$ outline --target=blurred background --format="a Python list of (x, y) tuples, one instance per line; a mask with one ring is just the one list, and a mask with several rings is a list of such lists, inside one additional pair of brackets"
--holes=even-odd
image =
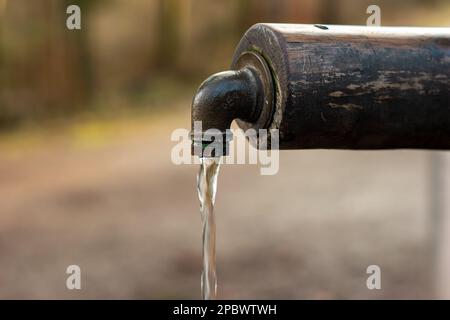
[[(197, 165), (172, 165), (170, 135), (175, 128), (190, 128), (190, 101), (199, 83), (211, 74), (228, 68), (235, 46), (247, 28), (258, 22), (366, 24), (366, 8), (373, 3), (381, 7), (381, 25), (450, 26), (450, 2), (446, 0), (363, 1), (359, 0), (238, 0), (217, 1), (196, 0), (0, 0), (0, 298), (135, 298), (139, 299), (200, 298), (201, 228), (198, 201), (195, 188)], [(280, 153), (280, 172), (274, 176), (261, 176), (256, 165), (226, 165), (221, 168), (216, 203), (217, 225), (218, 290), (220, 298), (346, 299), (351, 298), (388, 299), (449, 297), (450, 249), (449, 221), (450, 159), (445, 153), (418, 151), (292, 151)], [(82, 274), (82, 290), (66, 290), (66, 267), (73, 264), (80, 265)], [(66, 9), (71, 3), (81, 6), (82, 30), (66, 29)], [(366, 268), (373, 264), (380, 265), (382, 273), (382, 290), (368, 290)]]

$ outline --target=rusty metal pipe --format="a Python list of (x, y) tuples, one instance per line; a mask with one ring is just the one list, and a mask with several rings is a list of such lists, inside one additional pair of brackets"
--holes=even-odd
[[(235, 97), (244, 101), (252, 100), (252, 103), (241, 104), (240, 108), (251, 108), (254, 119), (247, 118), (248, 112), (241, 111), (231, 114), (242, 129), (274, 128), (279, 130), (279, 149), (329, 148), (334, 149), (380, 149), (403, 148), (450, 149), (450, 28), (369, 27), (359, 26), (257, 24), (248, 30), (240, 42), (233, 57), (232, 70), (251, 68), (258, 84), (252, 88), (258, 92), (242, 92)], [(192, 110), (193, 120), (208, 122), (210, 117), (215, 117), (214, 122), (224, 123), (221, 130), (230, 125), (230, 117), (222, 112), (196, 112), (199, 105), (206, 109), (216, 110), (225, 107), (221, 101), (218, 105), (200, 103), (198, 93)]]

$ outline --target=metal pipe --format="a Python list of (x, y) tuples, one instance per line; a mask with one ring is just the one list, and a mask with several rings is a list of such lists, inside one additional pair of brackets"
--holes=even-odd
[[(380, 149), (403, 148), (450, 149), (450, 28), (371, 27), (319, 25), (257, 24), (248, 30), (240, 42), (235, 52), (231, 68), (239, 73), (247, 69), (252, 70), (254, 83), (245, 87), (253, 92), (220, 85), (220, 81), (208, 82), (202, 86), (194, 99), (192, 110), (192, 119), (203, 123), (203, 132), (213, 125), (222, 131), (229, 127), (233, 117), (242, 129), (279, 129), (279, 149), (331, 148), (336, 149)], [(219, 99), (210, 99), (208, 93), (219, 95), (221, 90), (234, 97), (233, 105), (239, 105), (239, 112)], [(201, 105), (203, 112), (197, 112)], [(249, 108), (248, 112), (242, 109)]]

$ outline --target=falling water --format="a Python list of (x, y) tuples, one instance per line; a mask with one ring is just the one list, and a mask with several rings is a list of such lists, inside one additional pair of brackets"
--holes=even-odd
[(217, 290), (216, 267), (215, 242), (216, 240), (216, 229), (214, 213), (214, 205), (217, 183), (217, 177), (219, 172), (220, 162), (220, 158), (201, 158), (201, 165), (197, 180), (197, 189), (200, 202), (200, 209), (203, 227), (203, 233), (202, 237), (203, 243), (203, 250), (202, 254), (203, 260), (203, 271), (201, 279), (202, 298), (205, 300), (214, 299), (216, 298)]

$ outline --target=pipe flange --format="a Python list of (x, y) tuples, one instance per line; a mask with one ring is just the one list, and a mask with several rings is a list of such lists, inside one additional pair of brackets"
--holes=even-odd
[(235, 119), (240, 128), (245, 131), (251, 128), (256, 130), (263, 129), (267, 129), (271, 123), (274, 110), (275, 100), (272, 76), (270, 69), (264, 58), (256, 52), (252, 51), (247, 51), (243, 53), (232, 67), (233, 70), (237, 70), (246, 68), (251, 70), (254, 73), (255, 77), (259, 83), (258, 87), (260, 88), (257, 93), (257, 105), (256, 109), (259, 110), (259, 115), (255, 115), (255, 122), (248, 122), (241, 119)]

